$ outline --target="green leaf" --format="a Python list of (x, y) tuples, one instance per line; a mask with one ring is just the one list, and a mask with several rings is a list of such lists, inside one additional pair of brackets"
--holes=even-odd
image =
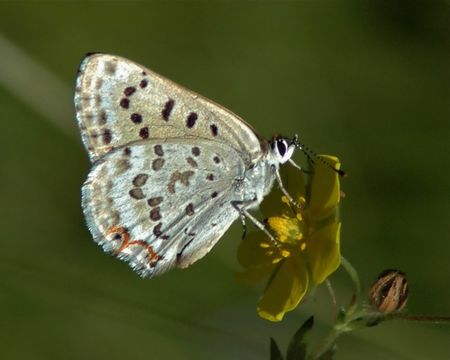
[(289, 344), (287, 351), (286, 360), (302, 360), (306, 359), (306, 353), (307, 345), (305, 341), (307, 335), (313, 327), (314, 321), (314, 317), (312, 316), (306, 320), (299, 329), (294, 335)]
[(273, 338), (270, 338), (270, 359), (273, 360), (283, 360), (283, 357), (278, 346)]

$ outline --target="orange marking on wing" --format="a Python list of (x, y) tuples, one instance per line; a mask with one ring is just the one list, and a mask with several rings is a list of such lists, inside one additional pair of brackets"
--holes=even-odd
[(130, 235), (127, 230), (123, 227), (112, 226), (107, 232), (106, 236), (113, 234), (118, 234), (122, 236), (122, 241), (121, 245), (117, 251), (116, 249), (115, 255), (117, 255), (128, 247), (134, 245), (139, 245), (145, 248), (148, 254), (148, 259), (151, 267), (154, 267), (161, 258), (162, 260), (162, 256), (155, 252), (152, 246), (142, 240), (130, 240)]
[(112, 234), (118, 234), (122, 236), (122, 241), (121, 245), (117, 251), (116, 249), (115, 255), (119, 254), (122, 251), (127, 247), (129, 246), (130, 238), (130, 236), (126, 228), (122, 227), (111, 226), (108, 231), (107, 230), (106, 236), (108, 236)]
[(163, 257), (154, 251), (153, 247), (144, 241), (142, 240), (133, 240), (128, 243), (128, 246), (136, 244), (143, 246), (146, 250), (148, 254), (148, 258), (150, 263), (155, 263), (161, 259)]

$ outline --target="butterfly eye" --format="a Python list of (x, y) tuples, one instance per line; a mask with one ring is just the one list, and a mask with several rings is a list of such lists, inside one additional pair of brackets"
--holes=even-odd
[(278, 153), (282, 159), (285, 154), (287, 149), (287, 145), (285, 140), (277, 140), (277, 142), (276, 142)]
[(272, 150), (278, 159), (279, 163), (283, 164), (289, 160), (293, 154), (293, 153), (295, 149), (295, 145), (293, 144), (289, 145), (287, 141), (284, 139), (279, 139), (272, 143)]

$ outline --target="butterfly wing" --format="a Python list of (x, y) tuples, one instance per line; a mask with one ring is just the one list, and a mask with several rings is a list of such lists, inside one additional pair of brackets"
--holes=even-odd
[(177, 138), (181, 139), (202, 138), (224, 143), (235, 149), (248, 164), (261, 155), (261, 143), (253, 130), (239, 117), (218, 105), (129, 60), (117, 56), (102, 54), (93, 54), (86, 57), (81, 63), (76, 83), (75, 98), (76, 114), (83, 141), (93, 163), (107, 153), (130, 142), (140, 140)]
[(231, 206), (231, 200), (236, 197), (235, 189), (236, 179), (242, 177), (245, 171), (244, 161), (232, 147), (212, 140), (198, 139), (194, 144), (184, 139), (167, 139), (163, 140), (151, 139), (115, 148), (95, 163), (82, 189), (83, 199), (83, 207), (89, 228), (95, 241), (101, 245), (104, 250), (128, 262), (130, 266), (142, 276), (150, 276), (165, 272), (174, 267), (185, 267), (206, 254), (238, 216), (238, 212)]

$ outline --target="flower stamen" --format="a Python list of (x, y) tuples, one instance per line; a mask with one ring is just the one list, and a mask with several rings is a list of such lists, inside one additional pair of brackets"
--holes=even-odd
[(285, 258), (290, 256), (291, 254), (291, 252), (289, 250), (283, 249), (280, 252), (282, 257), (284, 257)]

